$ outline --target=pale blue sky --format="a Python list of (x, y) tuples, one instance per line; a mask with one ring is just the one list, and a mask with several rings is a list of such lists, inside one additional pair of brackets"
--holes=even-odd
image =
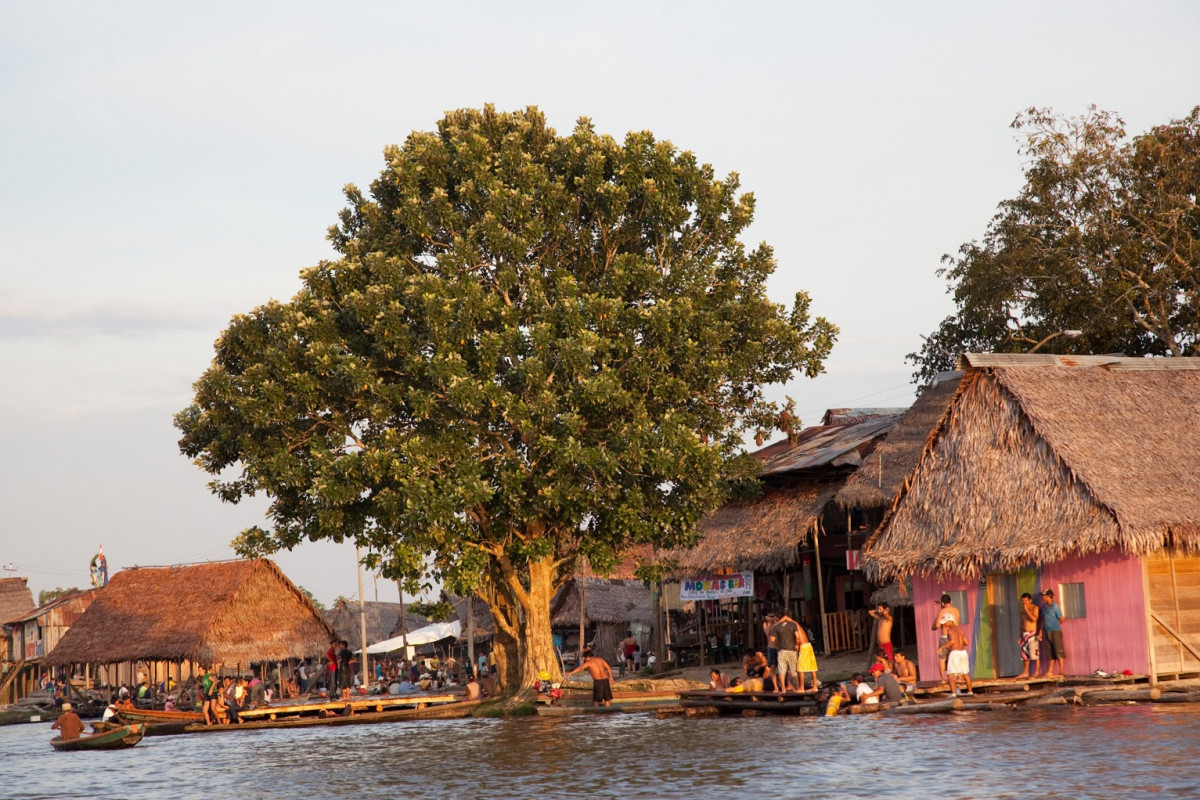
[[(736, 170), (759, 201), (751, 240), (773, 243), (780, 265), (771, 290), (780, 302), (802, 287), (843, 331), (824, 377), (787, 386), (809, 424), (831, 405), (907, 405), (913, 397), (905, 357), (951, 308), (936, 270), (941, 255), (982, 234), (997, 204), (1021, 186), (1020, 164), (1009, 122), (1031, 104), (1079, 114), (1091, 103), (1122, 113), (1132, 133), (1185, 114), (1200, 101), (1200, 5), (1193, 3), (606, 3), (577, 8), (565, 3), (206, 3), (190, 9), (162, 3), (22, 3), (0, 0), (0, 489), (0, 565), (14, 564), (35, 590), (87, 583), (87, 563), (101, 541), (113, 568), (229, 557), (228, 541), (242, 528), (262, 521), (263, 505), (229, 508), (207, 494), (207, 476), (178, 454), (171, 416), (190, 401), (190, 386), (211, 358), (211, 344), (231, 315), (296, 291), (299, 270), (333, 254), (323, 237), (342, 206), (341, 187), (350, 181), (365, 187), (380, 169), (382, 148), (434, 123), (446, 109), (492, 103), (507, 109), (537, 104), (562, 132), (586, 114), (607, 134), (647, 128), (724, 171)], [(325, 601), (357, 594), (353, 549), (314, 545), (277, 559), (287, 574)], [(380, 584), (379, 599), (395, 600), (395, 587)]]

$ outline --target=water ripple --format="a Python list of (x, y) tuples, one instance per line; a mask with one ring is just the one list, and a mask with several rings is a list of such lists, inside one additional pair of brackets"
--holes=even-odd
[(1192, 756), (1200, 742), (1200, 712), (1183, 706), (1134, 706), (1069, 709), (1052, 708), (906, 717), (860, 716), (831, 720), (807, 718), (657, 718), (647, 715), (413, 722), (343, 728), (262, 731), (150, 738), (128, 751), (57, 753), (48, 746), (49, 724), (0, 727), (0, 753), (5, 769), (0, 796), (15, 798), (129, 798), (171, 800), (211, 797), (280, 799), (412, 796), (447, 798), (667, 797), (702, 796), (849, 798), (1121, 798), (1187, 798), (1200, 796), (1200, 769)]

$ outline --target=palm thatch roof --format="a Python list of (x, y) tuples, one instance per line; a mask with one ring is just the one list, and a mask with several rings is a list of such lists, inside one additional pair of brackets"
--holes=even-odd
[(960, 384), (962, 372), (948, 373), (940, 380), (924, 388), (916, 401), (890, 430), (886, 436), (864, 460), (860, 469), (850, 476), (835, 497), (835, 502), (843, 508), (873, 508), (890, 506), (905, 479), (916, 465), (930, 433), (944, 414)]
[(651, 592), (642, 582), (634, 580), (609, 580), (597, 578), (574, 578), (565, 583), (560, 589), (551, 603), (551, 626), (556, 627), (577, 627), (580, 621), (581, 588), (586, 587), (586, 599), (584, 611), (584, 621), (587, 626), (594, 623), (626, 624), (632, 622), (651, 623), (653, 615)]
[(864, 549), (864, 569), (872, 580), (917, 572), (969, 575), (1055, 561), (1071, 553), (1101, 552), (1112, 549), (1135, 554), (1153, 552), (1168, 544), (1188, 550), (1200, 550), (1200, 473), (1195, 467), (1200, 448), (1200, 358), (1151, 359), (1108, 357), (1017, 356), (987, 357), (968, 355), (962, 360), (967, 372), (948, 410), (928, 436), (917, 465), (900, 490), (886, 518)]
[(181, 566), (125, 569), (115, 574), (107, 587), (97, 591), (93, 604), (66, 633), (45, 660), (47, 664), (112, 663), (141, 660), (190, 661), (201, 663), (243, 664), (323, 653), (334, 633), (311, 602), (269, 559), (255, 559)]
[(27, 578), (21, 577), (0, 578), (0, 624), (11, 622), (24, 618), (27, 613), (35, 608), (32, 592), (27, 585)]
[(482, 598), (475, 596), (469, 598), (451, 594), (442, 590), (441, 599), (451, 604), (453, 612), (446, 621), (459, 620), (462, 624), (459, 642), (466, 643), (468, 634), (468, 607), (466, 603), (470, 602), (473, 620), (475, 641), (487, 640), (495, 635), (495, 625), (493, 616), (490, 608)]
[(691, 573), (721, 569), (774, 571), (798, 564), (798, 547), (845, 479), (837, 478), (794, 482), (766, 489), (761, 497), (753, 500), (729, 502), (701, 521), (700, 528), (701, 538), (692, 549), (671, 551), (667, 556), (675, 560), (681, 571)]
[[(368, 645), (400, 635), (402, 614), (408, 631), (416, 630), (429, 624), (430, 620), (423, 616), (409, 612), (404, 604), (389, 602), (367, 601), (362, 604), (366, 623)], [(330, 609), (323, 609), (321, 613), (326, 622), (331, 626), (340, 638), (357, 645), (361, 636), (360, 609), (357, 601), (349, 601), (342, 598)]]

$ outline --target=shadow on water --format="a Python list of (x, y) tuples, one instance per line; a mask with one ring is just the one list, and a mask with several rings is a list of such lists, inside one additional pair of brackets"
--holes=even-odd
[(1200, 769), (1193, 755), (1200, 744), (1200, 711), (1178, 706), (1121, 707), (1028, 709), (919, 717), (657, 719), (649, 715), (418, 722), (295, 731), (284, 730), (151, 738), (130, 750), (95, 753), (59, 753), (49, 748), (49, 724), (0, 727), (0, 748), (5, 770), (0, 796), (19, 798), (300, 798), (425, 797), (430, 798), (691, 797), (968, 798), (1200, 798)]

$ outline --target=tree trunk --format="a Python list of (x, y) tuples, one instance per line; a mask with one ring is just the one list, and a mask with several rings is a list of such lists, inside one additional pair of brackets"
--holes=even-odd
[(550, 618), (550, 608), (554, 587), (555, 567), (551, 558), (529, 563), (529, 588), (521, 603), (523, 613), (523, 660), (520, 690), (532, 693), (534, 684), (543, 672), (548, 673), (553, 681), (561, 680), (561, 672), (553, 645)]

